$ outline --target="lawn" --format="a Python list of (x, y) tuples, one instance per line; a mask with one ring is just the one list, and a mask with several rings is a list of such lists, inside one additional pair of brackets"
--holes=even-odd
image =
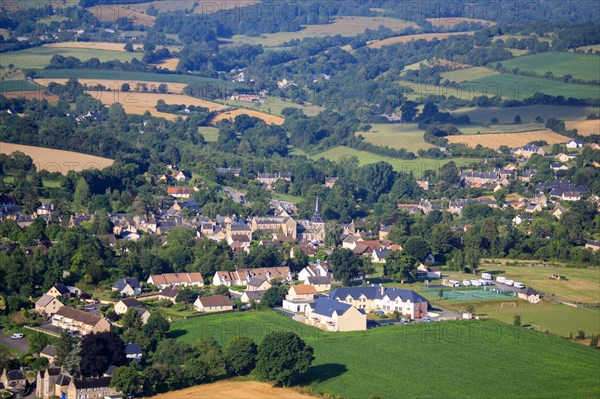
[(277, 200), (290, 202), (298, 204), (304, 200), (304, 198), (299, 196), (295, 196), (290, 194), (285, 194), (281, 193), (273, 192), (273, 198)]
[(130, 61), (134, 58), (141, 60), (142, 54), (130, 53), (119, 51), (113, 51), (93, 49), (48, 47), (36, 47), (18, 51), (5, 53), (2, 54), (2, 64), (12, 63), (18, 68), (43, 68), (50, 64), (51, 58), (55, 55), (61, 55), (65, 57), (75, 57), (82, 61), (88, 60), (91, 58), (97, 58), (102, 62), (115, 60), (126, 61)]
[(371, 129), (367, 132), (358, 132), (355, 134), (364, 136), (366, 142), (381, 146), (386, 146), (397, 149), (404, 148), (415, 153), (420, 149), (428, 149), (434, 146), (424, 141), (424, 131), (419, 129), (417, 124), (372, 124)]
[[(315, 351), (315, 361), (301, 382), (317, 393), (326, 393), (346, 398), (367, 398), (373, 395), (383, 398), (405, 397), (416, 398), (461, 398), (498, 397), (498, 392), (504, 398), (540, 397), (549, 398), (589, 398), (597, 394), (597, 376), (600, 369), (596, 351), (555, 337), (490, 321), (448, 322), (385, 327), (367, 331), (327, 334), (272, 312), (247, 312), (215, 315), (172, 323), (171, 335), (189, 343), (203, 337), (213, 337), (224, 346), (235, 336), (246, 335), (259, 342), (266, 333), (273, 331), (291, 331), (300, 335)], [(413, 378), (403, 378), (398, 375), (408, 371)]]
[(546, 52), (538, 54), (519, 57), (507, 60), (501, 62), (502, 65), (509, 70), (517, 68), (523, 71), (531, 71), (542, 75), (549, 71), (556, 77), (561, 77), (570, 74), (575, 78), (589, 81), (600, 79), (600, 57), (596, 55), (590, 55), (562, 52)]
[(530, 106), (503, 108), (498, 107), (480, 108), (461, 108), (451, 113), (457, 117), (464, 114), (468, 115), (472, 123), (489, 123), (493, 117), (498, 119), (500, 124), (512, 124), (516, 115), (520, 115), (523, 124), (530, 123), (534, 123), (537, 116), (541, 116), (545, 121), (549, 118), (555, 118), (563, 120), (569, 120), (584, 119), (590, 114), (599, 112), (600, 108), (588, 107), (579, 107), (552, 105), (530, 105)]
[(392, 165), (394, 170), (404, 172), (413, 172), (416, 177), (421, 177), (424, 170), (438, 170), (446, 163), (453, 161), (459, 166), (468, 164), (472, 162), (478, 162), (476, 160), (465, 158), (439, 159), (434, 159), (420, 158), (412, 160), (407, 160), (391, 158), (382, 156), (364, 151), (359, 151), (343, 146), (339, 146), (311, 156), (312, 159), (316, 159), (323, 158), (335, 161), (343, 156), (356, 156), (361, 165), (384, 161)]

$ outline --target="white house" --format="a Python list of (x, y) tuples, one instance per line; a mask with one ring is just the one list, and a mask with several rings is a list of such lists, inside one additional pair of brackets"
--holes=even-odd
[(313, 264), (306, 267), (301, 270), (298, 274), (298, 280), (305, 282), (309, 277), (318, 276), (328, 276), (328, 271), (319, 263)]
[(569, 140), (571, 141), (567, 142), (566, 147), (570, 149), (575, 149), (583, 147), (583, 142), (580, 140)]
[(229, 297), (220, 295), (211, 295), (213, 296), (202, 297), (198, 297), (194, 303), (193, 306), (196, 311), (203, 312), (220, 312), (233, 310), (233, 304)]
[(319, 298), (314, 302), (308, 304), (305, 309), (305, 324), (313, 326), (330, 332), (366, 330), (366, 314), (355, 307), (351, 305), (325, 298)]

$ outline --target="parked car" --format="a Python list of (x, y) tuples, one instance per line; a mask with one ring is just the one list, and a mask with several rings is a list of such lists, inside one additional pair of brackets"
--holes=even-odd
[(432, 321), (430, 317), (426, 317), (422, 319), (422, 322), (430, 322)]
[(514, 281), (512, 280), (506, 280), (505, 279), (504, 284), (511, 286), (515, 285), (514, 284)]
[(500, 283), (505, 283), (506, 279), (505, 277), (499, 276), (497, 278), (496, 276), (496, 281)]
[(477, 287), (482, 285), (480, 281), (478, 280), (472, 279), (474, 280), (470, 280), (471, 285), (473, 286), (477, 286)]
[(521, 282), (515, 282), (514, 285), (515, 288), (519, 288), (520, 289), (525, 288), (525, 285)]
[(469, 280), (463, 280), (462, 284), (465, 286), (471, 286), (471, 281)]
[(24, 338), (24, 334), (22, 333), (15, 333), (11, 335), (11, 339), (20, 339)]
[(491, 280), (493, 279), (491, 274), (489, 273), (484, 273), (486, 272), (482, 273), (482, 275), (481, 275), (483, 279), (487, 280)]

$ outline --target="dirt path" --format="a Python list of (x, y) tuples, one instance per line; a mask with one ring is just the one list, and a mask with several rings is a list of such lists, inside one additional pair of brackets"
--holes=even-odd
[(211, 384), (201, 385), (177, 391), (160, 394), (149, 399), (229, 399), (233, 398), (238, 399), (312, 399), (313, 397), (301, 394), (291, 389), (277, 388), (272, 387), (270, 384), (253, 381), (224, 381)]

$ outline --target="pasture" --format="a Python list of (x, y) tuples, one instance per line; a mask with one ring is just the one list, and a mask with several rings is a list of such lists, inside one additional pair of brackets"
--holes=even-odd
[[(301, 385), (318, 394), (329, 394), (351, 399), (375, 396), (386, 398), (398, 397), (400, 391), (404, 397), (419, 398), (443, 397), (447, 398), (496, 397), (501, 390), (503, 398), (537, 397), (552, 398), (585, 398), (595, 395), (599, 368), (596, 351), (555, 337), (490, 321), (448, 322), (394, 326), (346, 333), (325, 333), (269, 311), (261, 312), (249, 312), (205, 316), (173, 323), (170, 335), (190, 344), (203, 337), (213, 337), (223, 346), (236, 336), (248, 336), (260, 343), (263, 336), (272, 331), (291, 331), (297, 333), (314, 348), (315, 360), (301, 381)], [(420, 378), (398, 378), (397, 370), (411, 369), (411, 375), (431, 375), (431, 364), (435, 364), (435, 383), (424, 383)], [(532, 364), (544, 365), (536, 368), (536, 373), (530, 372)]]
[(362, 135), (366, 142), (381, 146), (387, 146), (396, 149), (404, 148), (415, 153), (421, 149), (425, 150), (434, 146), (424, 141), (424, 131), (419, 129), (417, 124), (371, 124), (372, 128), (367, 132), (357, 132), (356, 135)]
[(65, 57), (74, 57), (82, 61), (88, 60), (92, 58), (97, 58), (102, 62), (117, 60), (124, 62), (137, 58), (141, 60), (143, 54), (129, 53), (122, 51), (67, 47), (36, 47), (18, 51), (2, 53), (2, 64), (12, 64), (18, 68), (43, 68), (50, 64), (51, 58), (55, 55), (61, 55)]
[(322, 152), (309, 156), (313, 159), (325, 158), (334, 161), (344, 156), (357, 156), (360, 165), (370, 164), (382, 161), (389, 163), (397, 172), (411, 172), (417, 177), (422, 177), (424, 170), (431, 170), (438, 171), (445, 164), (451, 161), (455, 162), (459, 166), (465, 165), (479, 161), (467, 158), (438, 159), (420, 158), (412, 160), (406, 160), (387, 157), (364, 151), (360, 151), (344, 146), (337, 146)]
[(550, 145), (558, 143), (565, 143), (569, 141), (569, 137), (557, 134), (548, 129), (535, 131), (518, 133), (508, 133), (464, 135), (447, 136), (448, 141), (453, 144), (461, 143), (473, 148), (479, 145), (494, 149), (504, 145), (513, 148), (522, 146), (534, 141), (542, 140), (547, 142)]
[(600, 120), (596, 119), (596, 120), (569, 121), (565, 121), (565, 126), (568, 130), (577, 129), (578, 133), (583, 136), (600, 135)]
[(547, 52), (538, 54), (518, 57), (500, 62), (502, 65), (509, 70), (517, 68), (523, 71), (528, 71), (535, 72), (542, 75), (549, 71), (556, 77), (564, 76), (569, 74), (578, 79), (587, 80), (600, 80), (600, 57), (596, 55), (590, 55), (562, 52)]
[(39, 90), (24, 91), (20, 91), (2, 92), (0, 89), (0, 93), (7, 98), (23, 98), (29, 100), (35, 99), (40, 101), (45, 99), (51, 104), (55, 104), (59, 102), (59, 97), (55, 95), (50, 93), (45, 93), (44, 91), (37, 89)]
[(0, 93), (9, 92), (23, 92), (34, 91), (34, 92), (41, 91), (45, 89), (28, 80), (0, 80)]
[(472, 35), (475, 33), (472, 31), (468, 32), (458, 32), (436, 33), (428, 33), (408, 35), (396, 36), (373, 42), (367, 45), (369, 48), (378, 49), (382, 47), (399, 43), (406, 43), (410, 42), (414, 40), (420, 40), (431, 41), (435, 39), (442, 40), (452, 36), (461, 35)]
[(47, 170), (50, 172), (59, 172), (66, 175), (69, 170), (79, 171), (90, 169), (102, 169), (112, 165), (113, 160), (111, 159), (75, 152), (23, 145), (0, 142), (0, 153), (10, 154), (16, 151), (20, 151), (32, 158), (37, 170)]
[(463, 22), (472, 23), (479, 23), (485, 26), (489, 26), (496, 25), (496, 22), (479, 19), (472, 18), (452, 17), (439, 17), (435, 18), (426, 18), (425, 20), (430, 23), (434, 27), (440, 27), (451, 28), (458, 24)]
[(324, 110), (323, 107), (316, 105), (307, 103), (301, 104), (293, 103), (286, 99), (272, 96), (264, 97), (266, 103), (258, 104), (240, 101), (232, 101), (228, 99), (222, 103), (236, 107), (244, 108), (252, 110), (257, 110), (271, 114), (280, 116), (284, 108), (296, 108), (302, 110), (306, 116), (315, 116)]
[[(145, 84), (148, 90), (152, 91), (153, 88), (157, 88), (162, 82), (150, 81), (128, 80), (91, 79), (78, 79), (79, 83), (84, 86), (91, 87), (99, 85), (105, 86), (107, 91), (120, 91), (123, 84), (126, 83), (130, 85), (131, 91), (135, 90), (137, 84)], [(167, 87), (169, 93), (183, 94), (183, 89), (188, 85), (181, 83), (166, 83)], [(64, 84), (69, 80), (65, 78), (56, 79), (58, 78), (43, 78), (34, 80), (41, 85), (46, 86), (52, 82), (55, 82), (60, 84)]]
[(206, 142), (216, 142), (218, 141), (218, 137), (219, 129), (214, 127), (206, 126), (207, 127), (203, 126), (202, 127), (198, 127), (198, 132), (203, 135)]
[(135, 25), (152, 26), (154, 25), (155, 17), (145, 14), (144, 9), (138, 4), (116, 5), (113, 4), (109, 5), (98, 5), (87, 8), (87, 11), (91, 12), (100, 22), (114, 22), (120, 18), (124, 18), (131, 19)]
[(228, 111), (220, 113), (212, 119), (211, 123), (216, 124), (220, 121), (225, 119), (234, 120), (237, 116), (242, 115), (246, 115), (259, 118), (266, 122), (268, 124), (282, 125), (284, 123), (284, 119), (278, 116), (272, 115), (257, 111), (245, 109), (238, 109), (236, 110)]
[(490, 76), (498, 75), (499, 73), (491, 69), (484, 67), (472, 67), (453, 71), (444, 72), (440, 74), (442, 78), (450, 81), (459, 83), (465, 81), (473, 80)]
[(598, 113), (600, 109), (596, 107), (577, 107), (553, 105), (532, 105), (528, 106), (505, 108), (498, 107), (480, 108), (460, 108), (451, 113), (457, 117), (464, 114), (468, 115), (472, 123), (485, 124), (490, 122), (491, 118), (497, 118), (500, 124), (512, 124), (516, 115), (520, 116), (523, 124), (536, 122), (535, 119), (539, 116), (546, 120), (549, 118), (556, 118), (562, 120), (571, 120), (584, 119), (592, 113)]

